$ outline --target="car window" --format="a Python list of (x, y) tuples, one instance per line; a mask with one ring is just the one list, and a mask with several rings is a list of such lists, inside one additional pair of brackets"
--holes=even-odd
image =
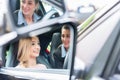
[[(69, 77), (71, 67), (72, 65), (72, 61), (73, 57), (72, 56), (74, 52), (73, 53), (73, 49), (74, 43), (73, 45), (74, 39), (74, 27), (73, 29), (72, 25), (68, 24), (60, 24), (62, 25), (57, 25), (59, 27), (57, 27), (54, 25), (52, 25), (53, 27), (48, 31), (41, 34), (42, 33), (38, 34), (34, 34), (38, 31), (36, 30), (37, 31), (30, 34), (36, 36), (37, 35), (39, 37), (41, 49), (39, 57), (37, 57), (37, 63), (43, 64), (47, 66), (47, 70), (43, 70), (42, 72), (44, 73), (48, 73), (52, 75), (53, 73), (55, 74), (68, 75)], [(19, 47), (18, 44), (19, 46), (18, 41), (22, 38), (26, 38), (22, 36), (21, 37), (17, 37), (17, 38), (11, 41), (7, 44), (5, 45), (4, 49), (5, 54), (3, 59), (6, 59), (3, 61), (5, 61), (4, 65), (6, 66), (3, 66), (11, 70), (13, 67), (14, 69), (14, 70), (19, 72), (20, 71), (25, 72), (23, 71), (30, 72), (35, 72), (39, 73), (38, 70), (40, 69), (36, 68), (31, 70), (26, 68), (26, 70), (17, 68), (16, 67), (19, 63), (19, 61), (17, 59), (18, 52), (17, 52)], [(58, 46), (62, 45), (61, 44), (60, 39), (61, 41), (61, 30), (64, 25), (69, 25), (70, 33), (70, 44), (69, 49), (70, 47), (68, 54), (69, 52), (69, 54), (66, 59), (64, 63), (63, 62), (64, 66), (63, 68), (58, 68), (54, 66), (54, 63), (53, 61), (52, 63), (52, 58), (53, 60), (54, 61), (54, 59), (53, 55), (55, 54), (51, 52), (55, 52), (53, 51), (57, 50)], [(15, 72), (18, 76), (23, 75), (21, 74), (17, 74), (17, 72)], [(58, 45), (54, 44), (55, 42), (59, 43)], [(56, 49), (53, 49), (54, 45), (55, 47), (56, 45)], [(39, 32), (43, 31), (39, 29), (39, 31), (37, 32)], [(44, 29), (47, 30), (47, 29), (48, 28)], [(54, 36), (53, 36), (54, 34), (56, 35)], [(59, 32), (59, 36), (58, 34)], [(53, 39), (54, 37), (54, 41)], [(56, 34), (57, 33), (57, 36)], [(53, 71), (54, 70), (56, 71)], [(41, 71), (40, 72), (41, 74)]]

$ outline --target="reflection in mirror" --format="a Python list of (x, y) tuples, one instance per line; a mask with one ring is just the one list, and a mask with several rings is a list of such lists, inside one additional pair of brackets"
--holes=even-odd
[(40, 44), (39, 37), (35, 36), (33, 37), (21, 38), (19, 41), (18, 51), (17, 58), (19, 62), (19, 64), (15, 67), (18, 68), (31, 68), (46, 69), (47, 67), (43, 64), (39, 64), (41, 63), (37, 64), (36, 59), (39, 55), (41, 47), (40, 48)]
[(9, 0), (10, 7), (11, 13), (12, 13), (14, 22), (17, 27), (26, 26), (31, 24), (42, 20), (46, 20), (61, 16), (62, 14), (63, 16), (63, 11), (62, 11), (53, 5), (56, 5), (54, 4), (53, 4), (48, 1), (44, 2), (43, 0)]
[[(14, 39), (10, 41), (6, 44), (4, 44), (4, 47), (2, 46), (3, 47), (2, 51), (3, 62), (4, 60), (3, 65), (4, 65), (2, 68), (3, 73), (5, 73), (12, 76), (15, 75), (15, 77), (24, 76), (29, 76), (21, 73), (23, 72), (27, 74), (30, 73), (31, 77), (33, 77), (32, 72), (33, 72), (40, 75), (40, 74), (44, 74), (44, 73), (53, 75), (52, 77), (50, 77), (55, 79), (51, 79), (53, 80), (57, 80), (53, 77), (55, 75), (62, 75), (66, 76), (67, 80), (68, 80), (69, 77), (72, 64), (73, 55), (74, 37), (74, 28), (69, 24), (62, 24), (58, 25), (51, 25), (51, 29), (49, 31), (42, 33), (41, 33), (43, 29), (40, 29), (36, 30), (37, 31), (39, 30), (39, 35), (38, 33), (35, 35), (35, 29), (31, 34), (32, 35), (34, 34), (34, 36), (22, 36), (18, 36)], [(41, 76), (40, 77), (36, 79), (41, 79), (43, 77), (42, 79), (47, 79), (46, 78), (46, 76)], [(48, 28), (50, 28), (50, 26), (44, 29), (45, 30)], [(9, 70), (9, 74), (8, 73)]]
[[(57, 28), (56, 25), (51, 25), (53, 26), (52, 30), (49, 31), (41, 34), (42, 29), (39, 29), (39, 32), (40, 34), (37, 33), (37, 38), (25, 37), (21, 37), (23, 38), (18, 37), (14, 40), (10, 42), (10, 43), (5, 46), (7, 46), (6, 51), (6, 60), (5, 67), (15, 67), (17, 66), (18, 68), (22, 66), (22, 67), (27, 68), (25, 67), (32, 68), (33, 66), (33, 57), (34, 59), (34, 64), (38, 64), (46, 66), (47, 69), (69, 69), (70, 71), (71, 66), (73, 50), (74, 32), (74, 31), (71, 25), (67, 24), (63, 24), (61, 25), (57, 25)], [(28, 54), (26, 53), (33, 54), (28, 56), (31, 57), (32, 55), (32, 61), (29, 62), (30, 59), (24, 55), (22, 54)], [(32, 65), (31, 67), (30, 64), (31, 63), (32, 63)], [(34, 66), (37, 67), (39, 66)], [(34, 32), (33, 34), (35, 34)], [(32, 41), (33, 40), (35, 41)], [(33, 42), (35, 43), (32, 43)]]
[(51, 47), (51, 54), (53, 54), (53, 59), (54, 59), (52, 63), (54, 63), (53, 66), (55, 68), (61, 69), (64, 68), (68, 68), (67, 64), (68, 66), (68, 60), (69, 56), (71, 53), (70, 48), (70, 44), (71, 34), (69, 25), (63, 25), (62, 30), (61, 28), (61, 33), (54, 33), (52, 38)]

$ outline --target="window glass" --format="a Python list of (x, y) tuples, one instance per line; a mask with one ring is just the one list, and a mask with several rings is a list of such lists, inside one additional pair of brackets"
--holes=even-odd
[[(39, 30), (39, 33), (41, 34), (37, 35), (38, 38), (33, 38), (36, 42), (39, 39), (40, 43), (39, 41), (40, 51), (39, 55), (36, 59), (38, 64), (42, 64), (46, 65), (47, 69), (67, 69), (69, 70), (71, 66), (73, 49), (74, 34), (73, 31), (74, 33), (72, 26), (68, 24), (63, 24), (65, 25), (57, 25), (59, 28), (54, 27), (54, 30), (52, 31), (46, 32), (42, 34), (40, 32), (41, 31), (43, 30)], [(20, 42), (21, 41), (21, 44), (22, 46), (21, 47), (28, 44), (29, 45), (30, 43), (31, 42), (27, 43), (27, 40), (25, 44), (24, 42), (24, 45), (22, 45), (23, 43), (26, 39), (26, 38), (27, 37), (23, 38), (25, 37), (18, 38), (17, 36), (16, 40), (11, 43), (11, 41), (7, 46), (5, 54), (6, 53), (5, 59), (6, 59), (5, 67), (15, 67), (20, 64), (18, 56), (19, 52)], [(34, 50), (35, 49), (34, 45), (36, 45), (36, 43), (34, 43), (33, 47), (32, 49)], [(26, 53), (27, 48), (25, 49), (23, 48)], [(20, 40), (24, 39), (25, 39), (25, 40), (23, 41)], [(29, 46), (29, 51), (31, 49)], [(60, 65), (58, 64), (56, 63), (60, 63)], [(59, 61), (58, 56), (60, 59)], [(28, 41), (31, 39), (27, 38), (29, 39)], [(55, 54), (59, 53), (58, 54), (58, 55)], [(60, 54), (62, 56), (59, 56)], [(30, 52), (32, 52), (31, 50)], [(34, 51), (32, 51), (34, 52), (36, 51)], [(37, 50), (36, 52), (38, 52)], [(38, 45), (37, 46), (38, 48)], [(65, 61), (67, 62), (64, 62)], [(58, 66), (55, 66), (56, 65)]]

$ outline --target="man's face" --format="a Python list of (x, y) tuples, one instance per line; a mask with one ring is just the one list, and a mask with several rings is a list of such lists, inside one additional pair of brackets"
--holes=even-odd
[(70, 30), (66, 29), (62, 29), (61, 39), (63, 44), (66, 49), (70, 48), (69, 47), (70, 39)]

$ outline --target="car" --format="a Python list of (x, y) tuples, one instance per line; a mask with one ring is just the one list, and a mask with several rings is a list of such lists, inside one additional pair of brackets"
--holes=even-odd
[[(69, 25), (70, 29), (71, 38), (70, 54), (71, 54), (69, 57), (70, 60), (73, 51), (72, 49), (75, 44), (73, 44), (74, 40), (73, 36), (75, 33), (74, 31), (75, 27), (72, 27), (76, 25), (70, 22), (75, 20), (73, 19), (68, 18), (63, 15), (63, 12), (65, 12), (63, 7), (60, 6), (63, 6), (62, 1), (57, 1), (53, 2), (49, 1), (39, 0), (39, 5), (40, 3), (39, 9), (37, 14), (40, 15), (42, 14), (41, 19), (40, 21), (35, 23), (28, 26), (24, 26), (18, 27), (15, 23), (15, 19), (13, 16), (13, 12), (20, 8), (19, 5), (19, 3), (14, 0), (10, 1), (10, 0), (8, 2), (8, 14), (6, 15), (8, 20), (10, 23), (10, 29), (8, 33), (4, 32), (1, 37), (0, 41), (2, 41), (0, 45), (0, 53), (4, 53), (6, 54), (1, 54), (1, 69), (0, 69), (2, 73), (0, 74), (0, 78), (5, 80), (18, 79), (43, 79), (47, 80), (52, 79), (50, 80), (63, 79), (69, 79), (70, 70), (71, 66), (71, 62), (72, 58), (69, 62), (67, 58), (66, 60), (66, 64), (65, 62), (64, 65), (63, 69), (58, 69), (51, 67), (53, 66), (50, 59), (52, 59), (53, 53), (52, 53), (54, 49), (53, 48), (55, 45), (57, 48), (58, 43), (60, 44), (60, 35), (57, 36), (59, 37), (54, 36), (54, 34), (61, 33), (61, 27), (65, 24)], [(18, 43), (19, 39), (26, 37), (31, 37), (33, 36), (37, 36), (40, 38), (40, 42), (41, 50), (39, 57), (37, 59), (37, 63), (41, 63), (47, 66), (47, 70), (35, 69), (20, 69), (16, 68), (17, 64), (19, 63), (17, 59), (17, 57)], [(53, 43), (57, 42), (57, 45)], [(15, 5), (12, 4), (14, 3)], [(45, 76), (48, 75), (47, 77)], [(12, 70), (12, 74), (11, 72)], [(59, 4), (56, 4), (57, 3)], [(68, 62), (70, 63), (67, 63)], [(40, 75), (42, 76), (39, 76)], [(54, 77), (55, 76), (57, 77)]]
[[(76, 18), (76, 14), (78, 15), (78, 13), (69, 11), (66, 7), (67, 6), (63, 1), (57, 0), (55, 1), (39, 0), (50, 4), (63, 12), (63, 14), (59, 16), (54, 16), (54, 18), (51, 18), (52, 14), (50, 16), (46, 14), (44, 14), (42, 20), (38, 22), (24, 27), (17, 27), (14, 20), (12, 13), (10, 4), (8, 9), (9, 13), (8, 14), (8, 18), (11, 24), (11, 28), (10, 32), (6, 33), (3, 34), (0, 38), (0, 48), (1, 58), (0, 79), (5, 80), (20, 80), (25, 79), (30, 80), (28, 79), (39, 80), (75, 80), (79, 79), (86, 80), (118, 80), (120, 79), (119, 70), (119, 62), (120, 56), (119, 58), (120, 50), (120, 2), (119, 0), (115, 0), (110, 4), (106, 6), (102, 9), (97, 11), (91, 15), (88, 19), (81, 24), (79, 24), (79, 19)], [(38, 63), (41, 63), (46, 65), (48, 69), (44, 70), (27, 68), (28, 69), (20, 68), (22, 69), (16, 68), (15, 67), (17, 62), (16, 55), (17, 57), (16, 49), (13, 50), (9, 49), (11, 44), (16, 47), (16, 42), (20, 39), (26, 37), (30, 37), (32, 36), (38, 36), (40, 37), (41, 49), (41, 53), (39, 57), (38, 58)], [(69, 25), (70, 29), (71, 38), (70, 39), (70, 52), (64, 63), (64, 65), (63, 69), (57, 69), (53, 68), (51, 62), (50, 64), (49, 58), (52, 58), (52, 47), (56, 46), (57, 45), (53, 45), (53, 39), (55, 39), (54, 44), (55, 42), (59, 43), (60, 37), (56, 37), (52, 35), (55, 35), (53, 34), (60, 33), (61, 27), (65, 24)], [(74, 14), (75, 16), (74, 16), (70, 14)], [(44, 18), (45, 15), (47, 17)], [(57, 13), (59, 13), (58, 10)]]
[[(89, 80), (118, 80), (120, 79), (119, 76), (119, 56), (118, 58), (120, 51), (119, 37), (120, 35), (120, 28), (119, 23), (120, 25), (119, 19), (120, 21), (119, 12), (119, 8), (120, 4), (119, 3), (120, 1), (118, 0), (111, 2), (111, 4), (110, 4), (91, 16), (92, 18), (94, 15), (94, 20), (93, 18), (92, 22), (87, 22), (91, 19), (88, 18), (88, 21), (85, 21), (87, 25), (86, 27), (82, 27), (86, 25), (82, 25), (82, 23), (79, 27), (78, 29), (79, 29), (78, 34), (77, 36), (76, 53), (76, 57), (83, 61), (85, 66), (85, 69), (83, 70), (78, 70), (74, 65), (75, 76), (77, 73), (78, 77), (76, 78), (80, 79)], [(79, 66), (76, 64), (75, 64), (75, 65)], [(84, 22), (83, 24), (85, 24)], [(74, 75), (73, 77), (75, 77)]]

